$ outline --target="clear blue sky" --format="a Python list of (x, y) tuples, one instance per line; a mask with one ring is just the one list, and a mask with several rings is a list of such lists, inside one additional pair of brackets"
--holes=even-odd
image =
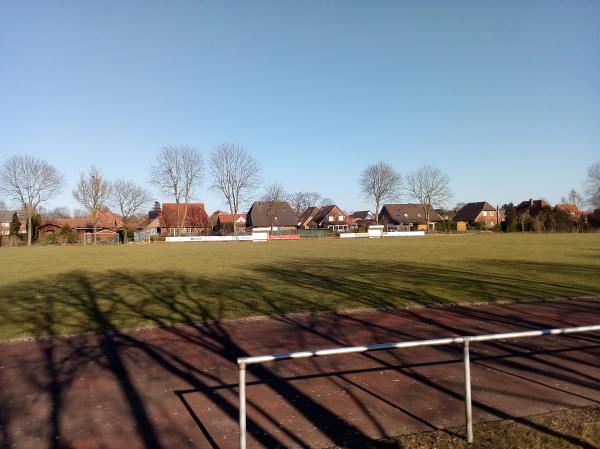
[[(596, 0), (532, 1), (237, 1), (18, 1), (0, 0), (0, 159), (16, 154), (31, 154), (47, 160), (65, 172), (69, 185), (64, 194), (49, 205), (77, 206), (69, 193), (79, 174), (94, 164), (108, 177), (128, 177), (143, 183), (148, 182), (151, 163), (162, 144), (190, 144), (207, 154), (214, 145), (227, 140), (243, 144), (262, 164), (265, 182), (280, 181), (288, 191), (315, 190), (335, 200), (346, 211), (367, 207), (358, 190), (357, 177), (366, 164), (385, 159), (404, 174), (424, 164), (436, 165), (450, 175), (455, 198), (450, 202), (487, 200), (493, 204), (539, 197), (556, 202), (572, 188), (580, 189), (587, 167), (600, 158), (600, 2)], [(209, 211), (224, 205), (206, 181), (197, 199), (206, 202)]]

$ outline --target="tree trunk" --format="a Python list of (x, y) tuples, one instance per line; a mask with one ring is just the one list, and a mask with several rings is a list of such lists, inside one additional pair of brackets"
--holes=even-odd
[[(184, 209), (183, 216), (181, 220), (181, 224), (182, 230), (183, 230), (185, 222), (187, 215), (188, 206), (188, 202), (187, 198), (185, 204)], [(187, 236), (187, 233), (186, 234)]]
[(379, 203), (380, 202), (376, 201), (375, 215), (376, 225), (379, 225)]
[(97, 237), (97, 224), (95, 220), (93, 230), (93, 245), (96, 245), (97, 243), (96, 239)]
[[(27, 232), (27, 245), (30, 246), (32, 245), (32, 213), (31, 209), (28, 209), (27, 214), (28, 227)], [(18, 229), (17, 231), (17, 238), (18, 236)]]

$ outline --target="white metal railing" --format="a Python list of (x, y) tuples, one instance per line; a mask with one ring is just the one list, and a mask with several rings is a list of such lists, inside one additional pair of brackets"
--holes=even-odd
[(239, 412), (240, 449), (246, 449), (246, 369), (248, 365), (294, 359), (328, 356), (385, 350), (402, 349), (427, 346), (438, 346), (463, 343), (465, 398), (466, 436), (468, 444), (473, 442), (473, 431), (471, 393), (470, 358), (469, 346), (471, 342), (481, 342), (534, 337), (549, 335), (562, 335), (567, 334), (600, 331), (600, 324), (594, 325), (565, 328), (544, 329), (528, 331), (468, 336), (461, 336), (436, 339), (398, 342), (313, 350), (267, 355), (237, 358), (239, 373), (239, 399), (240, 403)]

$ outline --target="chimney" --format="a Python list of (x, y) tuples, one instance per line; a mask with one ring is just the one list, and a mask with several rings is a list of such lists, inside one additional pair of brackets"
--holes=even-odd
[(530, 203), (531, 208), (534, 204), (533, 198), (532, 200), (531, 197), (529, 201)]

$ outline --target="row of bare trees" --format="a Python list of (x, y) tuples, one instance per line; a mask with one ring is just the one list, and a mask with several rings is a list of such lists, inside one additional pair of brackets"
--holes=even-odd
[(359, 182), (364, 197), (373, 202), (375, 207), (376, 222), (379, 222), (378, 210), (386, 202), (398, 200), (404, 193), (422, 205), (425, 216), (425, 220), (429, 225), (431, 210), (441, 207), (453, 196), (450, 187), (450, 180), (447, 174), (437, 168), (426, 165), (408, 174), (404, 185), (400, 172), (396, 171), (390, 164), (380, 161), (365, 168), (361, 174)]
[[(374, 204), (377, 218), (377, 213), (385, 202), (397, 200), (404, 193), (422, 205), (427, 223), (433, 209), (441, 207), (452, 197), (449, 176), (437, 168), (426, 165), (412, 172), (403, 180), (402, 175), (386, 162), (377, 162), (364, 169), (359, 180), (361, 190), (365, 197)], [(41, 205), (57, 194), (63, 191), (65, 183), (64, 175), (57, 169), (45, 161), (28, 156), (13, 156), (3, 162), (0, 168), (0, 191), (19, 202), (27, 217), (28, 228), (31, 229), (32, 218)], [(73, 192), (73, 196), (81, 205), (94, 222), (94, 244), (96, 239), (96, 229), (101, 213), (110, 206), (116, 210), (121, 219), (125, 234), (129, 224), (151, 201), (151, 193), (140, 185), (126, 179), (108, 180), (93, 166), (87, 174), (82, 174)], [(219, 144), (210, 154), (209, 169), (212, 189), (220, 193), (235, 218), (248, 203), (261, 183), (261, 166), (242, 146), (232, 143)], [(151, 182), (166, 195), (174, 199), (177, 207), (177, 225), (181, 232), (184, 226), (188, 204), (197, 194), (204, 177), (204, 163), (201, 152), (190, 146), (166, 146), (161, 149), (152, 167)], [(266, 201), (288, 201), (298, 215), (309, 207), (330, 204), (334, 202), (314, 191), (303, 191), (287, 194), (280, 184), (270, 184), (265, 190), (262, 199)], [(600, 208), (600, 161), (588, 168), (585, 189), (588, 203), (595, 208)], [(580, 195), (572, 190), (573, 202), (583, 202)], [(31, 232), (27, 233), (27, 243), (31, 245)]]
[(102, 176), (98, 169), (93, 166), (87, 174), (81, 174), (80, 178), (72, 193), (74, 198), (79, 202), (93, 222), (93, 244), (97, 243), (97, 229), (101, 214), (110, 207), (118, 214), (122, 222), (123, 236), (123, 243), (127, 242), (127, 232), (131, 223), (149, 204), (152, 198), (148, 190), (132, 181), (124, 179), (118, 179), (112, 182)]

